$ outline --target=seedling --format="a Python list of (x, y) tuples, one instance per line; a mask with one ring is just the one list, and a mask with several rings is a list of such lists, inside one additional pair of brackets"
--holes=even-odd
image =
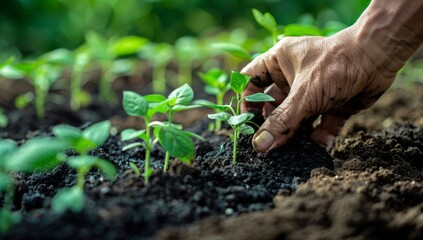
[[(227, 74), (222, 70), (220, 69), (215, 68), (210, 70), (206, 73), (199, 73), (200, 78), (201, 78), (206, 85), (204, 89), (206, 93), (207, 93), (216, 97), (216, 104), (219, 105), (223, 105), (223, 103), (224, 97), (227, 91), (231, 88), (229, 83)], [(215, 132), (216, 132), (220, 131), (221, 127), (221, 120), (216, 118), (214, 128)], [(219, 110), (215, 111), (219, 112)]]
[[(241, 103), (244, 101), (254, 102), (258, 102), (275, 101), (272, 97), (266, 94), (262, 93), (258, 93), (250, 95), (243, 97), (241, 97), (242, 92), (245, 90), (249, 82), (250, 78), (240, 73), (232, 71), (230, 78), (230, 85), (231, 89), (235, 92), (235, 96), (231, 98), (231, 102), (227, 105), (221, 105), (215, 104), (211, 102), (203, 100), (196, 101), (196, 103), (208, 107), (221, 111), (217, 113), (207, 115), (211, 119), (216, 119), (228, 122), (229, 124), (234, 130), (233, 139), (232, 137), (233, 145), (233, 164), (237, 163), (237, 149), (238, 139), (241, 134), (254, 134), (254, 129), (246, 123), (255, 124), (250, 121), (254, 116), (254, 114), (248, 112), (240, 114)], [(235, 108), (232, 106), (235, 105)]]
[(55, 212), (61, 213), (68, 209), (74, 212), (78, 212), (81, 211), (84, 205), (84, 196), (83, 192), (85, 175), (94, 167), (99, 169), (110, 179), (114, 178), (116, 174), (116, 169), (113, 164), (106, 160), (96, 157), (88, 155), (88, 152), (97, 148), (105, 142), (109, 136), (110, 128), (110, 121), (104, 121), (95, 124), (83, 130), (67, 125), (60, 125), (53, 128), (53, 132), (59, 141), (64, 143), (76, 152), (80, 154), (79, 156), (68, 157), (65, 161), (70, 167), (76, 170), (77, 174), (77, 181), (76, 185), (70, 188), (60, 190), (52, 200), (52, 207)]
[(280, 34), (278, 28), (279, 28), (274, 17), (269, 13), (267, 12), (263, 14), (259, 10), (255, 9), (252, 9), (252, 11), (255, 21), (261, 26), (271, 33), (272, 38), (273, 40), (273, 44), (275, 44), (277, 43), (279, 34)]
[(200, 56), (201, 52), (200, 45), (197, 39), (190, 37), (180, 37), (176, 42), (174, 46), (177, 60), (178, 64), (178, 85), (188, 84), (192, 84), (192, 70), (194, 62)]
[[(180, 111), (190, 109), (197, 106), (189, 105), (193, 97), (193, 92), (190, 86), (186, 84), (172, 91), (167, 98), (165, 96), (157, 94), (142, 96), (134, 92), (124, 91), (123, 105), (124, 109), (129, 116), (140, 116), (144, 118), (145, 129), (140, 130), (128, 129), (122, 131), (121, 136), (122, 141), (141, 139), (143, 142), (134, 142), (124, 147), (123, 150), (141, 146), (145, 148), (144, 180), (147, 185), (153, 170), (150, 166), (151, 154), (151, 150), (157, 142), (165, 149), (166, 153), (164, 168), (164, 173), (167, 170), (170, 156), (176, 157), (183, 161), (189, 161), (194, 157), (195, 147), (192, 137), (203, 139), (199, 136), (190, 132), (182, 130), (182, 126), (178, 125), (172, 123), (174, 114)], [(158, 113), (166, 114), (168, 118), (168, 122), (151, 121), (153, 116)]]
[(157, 93), (162, 93), (166, 92), (167, 88), (166, 83), (166, 69), (174, 54), (172, 46), (168, 44), (164, 43), (156, 44), (150, 43), (141, 49), (139, 55), (141, 58), (145, 58), (149, 60), (152, 64), (152, 80), (153, 78), (152, 85), (153, 91)]
[(93, 58), (99, 63), (102, 70), (102, 75), (99, 87), (100, 96), (102, 100), (108, 103), (116, 103), (116, 97), (112, 89), (112, 82), (120, 75), (128, 74), (132, 68), (132, 62), (128, 59), (118, 59), (123, 57), (135, 54), (149, 41), (145, 38), (134, 36), (127, 36), (120, 38), (115, 38), (107, 39), (100, 35), (94, 32), (89, 32), (86, 36), (86, 41)]
[(59, 164), (63, 160), (64, 156), (62, 152), (65, 148), (65, 144), (62, 142), (58, 142), (51, 138), (34, 138), (24, 143), (18, 148), (15, 142), (8, 140), (0, 140), (0, 191), (5, 193), (5, 198), (3, 206), (0, 210), (0, 234), (6, 234), (11, 227), (20, 221), (21, 217), (19, 213), (12, 212), (14, 194), (12, 174), (19, 172), (26, 172), (28, 173), (44, 171), (51, 169)]
[(83, 75), (90, 61), (91, 57), (89, 50), (84, 44), (74, 52), (72, 70), (70, 84), (70, 91), (71, 99), (70, 101), (71, 109), (75, 111), (82, 107), (87, 105), (91, 102), (91, 98), (90, 94), (82, 90), (83, 80)]

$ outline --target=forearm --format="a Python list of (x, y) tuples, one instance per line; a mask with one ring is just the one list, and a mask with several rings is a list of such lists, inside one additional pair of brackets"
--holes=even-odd
[(389, 72), (396, 73), (415, 52), (423, 42), (423, 0), (373, 0), (357, 21), (352, 27), (356, 33), (356, 42), (368, 56), (378, 69)]

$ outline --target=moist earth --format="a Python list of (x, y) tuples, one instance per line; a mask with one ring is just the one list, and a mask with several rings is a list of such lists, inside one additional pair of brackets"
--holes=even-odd
[[(137, 176), (129, 166), (130, 161), (143, 167), (144, 153), (142, 149), (135, 149), (124, 152), (120, 151), (124, 145), (117, 134), (112, 135), (104, 145), (89, 154), (110, 160), (118, 168), (118, 178), (109, 181), (96, 171), (90, 171), (86, 178), (85, 186), (86, 204), (81, 213), (54, 214), (50, 209), (51, 199), (60, 188), (73, 186), (76, 182), (76, 176), (73, 170), (63, 165), (49, 172), (36, 174), (20, 174), (16, 176), (15, 210), (23, 213), (23, 221), (11, 229), (10, 233), (5, 239), (188, 239), (394, 239), (423, 239), (423, 132), (421, 118), (415, 112), (423, 108), (423, 87), (417, 86), (416, 93), (398, 89), (389, 91), (377, 105), (350, 120), (330, 154), (307, 138), (305, 132), (299, 132), (289, 144), (268, 154), (258, 154), (251, 147), (251, 137), (245, 136), (240, 139), (237, 164), (232, 164), (232, 147), (227, 130), (216, 134), (207, 131), (207, 121), (198, 121), (191, 129), (205, 137), (207, 141), (197, 143), (197, 156), (192, 165), (185, 165), (173, 159), (168, 173), (161, 171), (164, 153), (157, 147), (152, 153), (155, 172), (148, 186), (144, 184), (143, 177)], [(112, 118), (112, 124), (120, 130), (126, 127), (141, 127), (137, 118), (125, 118), (119, 110), (102, 108), (97, 106), (75, 113), (52, 105), (48, 109), (47, 120), (37, 122), (32, 109), (9, 111), (8, 116), (12, 121), (8, 128), (0, 131), (0, 137), (14, 139), (21, 143), (35, 136), (51, 134), (51, 127), (59, 123), (65, 123), (84, 128), (97, 121)], [(391, 104), (386, 111), (386, 100)], [(0, 206), (4, 199), (0, 194)], [(368, 120), (376, 118), (378, 122)]]

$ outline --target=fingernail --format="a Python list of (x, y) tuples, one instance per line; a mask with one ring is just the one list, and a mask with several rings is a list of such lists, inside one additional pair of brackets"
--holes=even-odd
[(253, 145), (254, 149), (260, 152), (265, 152), (273, 145), (274, 141), (274, 139), (272, 135), (267, 131), (262, 131), (257, 137), (253, 139)]

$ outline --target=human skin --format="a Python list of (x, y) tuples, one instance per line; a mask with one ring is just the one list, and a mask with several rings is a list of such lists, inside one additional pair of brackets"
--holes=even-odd
[(241, 72), (252, 77), (250, 83), (242, 96), (260, 92), (264, 92), (274, 97), (277, 101), (257, 104), (243, 101), (242, 111), (261, 111), (266, 120), (253, 137), (253, 147), (260, 152), (266, 152), (284, 145), (291, 138), (302, 123), (317, 116), (321, 116), (319, 124), (313, 129), (310, 137), (329, 150), (333, 144), (335, 137), (348, 118), (363, 109), (370, 107), (391, 85), (400, 69), (419, 47), (423, 41), (423, 0), (373, 0), (354, 25), (330, 37), (284, 37), (268, 51), (249, 63)]

